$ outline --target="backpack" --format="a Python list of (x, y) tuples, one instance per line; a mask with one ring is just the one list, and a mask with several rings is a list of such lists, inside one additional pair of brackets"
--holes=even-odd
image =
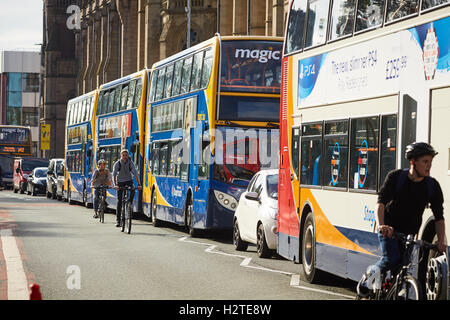
[[(396, 183), (395, 194), (394, 192), (395, 198), (397, 197), (400, 192), (408, 177), (408, 175), (409, 169), (405, 168), (407, 169), (403, 169), (398, 178)], [(433, 180), (430, 176), (427, 176), (423, 179), (425, 179), (427, 186), (427, 206), (431, 201), (432, 197), (435, 191), (435, 184)]]

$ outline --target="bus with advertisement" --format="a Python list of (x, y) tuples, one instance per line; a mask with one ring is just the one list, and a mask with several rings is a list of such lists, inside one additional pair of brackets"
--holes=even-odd
[(0, 125), (0, 153), (1, 181), (4, 187), (12, 187), (14, 158), (17, 157), (32, 157), (32, 139), (30, 127), (25, 126), (7, 125)]
[(95, 167), (93, 160), (94, 153), (93, 153), (95, 125), (95, 113), (98, 96), (98, 91), (95, 90), (78, 97), (76, 97), (68, 101), (66, 116), (65, 156), (65, 175), (63, 193), (63, 199), (72, 204), (79, 201), (87, 207), (91, 207), (93, 203), (91, 184), (92, 173)]
[[(120, 159), (120, 150), (127, 149), (131, 158), (135, 165), (139, 173), (140, 179), (142, 181), (144, 162), (144, 144), (143, 142), (144, 122), (147, 92), (147, 86), (150, 70), (145, 69), (140, 71), (102, 85), (99, 89), (99, 95), (96, 116), (96, 128), (94, 136), (94, 158), (96, 163), (101, 159), (105, 160), (107, 168), (112, 172), (114, 162)], [(135, 197), (133, 203), (133, 212), (142, 212), (142, 191), (135, 192)], [(116, 208), (117, 200), (117, 191), (112, 189), (108, 191), (107, 203), (109, 207)]]
[[(319, 281), (324, 271), (358, 281), (368, 266), (376, 262), (381, 256), (376, 230), (375, 210), (377, 194), (388, 172), (394, 169), (410, 167), (404, 156), (406, 146), (415, 141), (430, 142), (439, 153), (434, 159), (431, 174), (440, 182), (445, 198), (444, 208), (450, 208), (450, 144), (450, 128), (446, 122), (450, 117), (450, 33), (450, 8), (448, 1), (412, 1), (292, 0), (290, 4), (283, 52), (280, 115), (279, 211), (277, 218), (278, 238), (278, 253), (282, 256), (301, 263), (306, 279), (311, 282)], [(431, 210), (426, 209), (418, 237), (431, 243), (436, 236)], [(423, 259), (419, 269), (420, 277), (424, 276), (427, 259)], [(447, 222), (447, 236), (450, 230)]]
[(214, 37), (154, 64), (152, 68), (152, 77), (148, 100), (146, 123), (146, 158), (144, 180), (143, 209), (145, 214), (151, 218), (156, 227), (160, 221), (166, 221), (187, 227), (192, 236), (200, 229), (232, 229), (234, 214), (241, 194), (255, 173), (264, 168), (276, 167), (278, 159), (279, 93), (281, 74), (281, 60), (282, 38), (270, 37), (222, 37), (216, 33)]

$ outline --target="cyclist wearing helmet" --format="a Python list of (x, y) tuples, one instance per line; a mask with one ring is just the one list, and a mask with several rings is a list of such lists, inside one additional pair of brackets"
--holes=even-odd
[(106, 164), (105, 160), (101, 158), (98, 162), (97, 168), (94, 172), (92, 182), (92, 187), (95, 188), (93, 205), (94, 207), (94, 218), (98, 218), (98, 213), (97, 213), (99, 205), (100, 189), (98, 189), (98, 187), (103, 186), (108, 186), (112, 187), (112, 176), (109, 170), (105, 168)]
[[(396, 239), (392, 238), (394, 231), (406, 234), (418, 234), (421, 225), (423, 212), (429, 203), (435, 219), (435, 228), (438, 241), (437, 246), (439, 252), (445, 252), (446, 248), (445, 241), (445, 223), (443, 215), (443, 194), (438, 181), (429, 176), (433, 158), (438, 154), (430, 144), (422, 142), (414, 142), (406, 147), (405, 157), (409, 160), (409, 169), (400, 169), (389, 172), (378, 194), (376, 213), (379, 239), (382, 257), (375, 265), (382, 274), (388, 270), (395, 271), (401, 262), (403, 248)], [(369, 268), (368, 272), (362, 278), (357, 287), (359, 293), (364, 287), (365, 281), (377, 268)]]

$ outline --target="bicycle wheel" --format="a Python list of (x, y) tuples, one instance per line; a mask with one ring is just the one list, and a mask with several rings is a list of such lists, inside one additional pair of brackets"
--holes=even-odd
[(131, 204), (129, 203), (128, 202), (126, 208), (125, 217), (126, 231), (129, 235), (131, 233), (132, 219), (132, 213)]
[(422, 295), (421, 294), (421, 289), (418, 280), (411, 276), (407, 274), (402, 281), (398, 281), (394, 284), (390, 290), (387, 295), (387, 300), (421, 300)]
[(104, 215), (105, 205), (103, 199), (100, 203), (98, 214), (99, 216), (99, 221), (102, 223), (104, 223)]
[(121, 232), (124, 232), (125, 228), (125, 216), (126, 204), (122, 203), (121, 214)]

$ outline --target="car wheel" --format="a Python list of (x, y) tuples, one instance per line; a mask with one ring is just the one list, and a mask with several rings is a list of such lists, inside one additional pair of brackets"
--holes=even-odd
[(262, 223), (260, 223), (257, 229), (257, 253), (260, 258), (266, 258), (271, 256), (271, 251), (268, 247), (266, 240), (264, 229), (264, 227)]
[(233, 227), (233, 243), (237, 251), (246, 251), (248, 247), (248, 243), (242, 240), (240, 236), (240, 232), (237, 219), (235, 219)]

